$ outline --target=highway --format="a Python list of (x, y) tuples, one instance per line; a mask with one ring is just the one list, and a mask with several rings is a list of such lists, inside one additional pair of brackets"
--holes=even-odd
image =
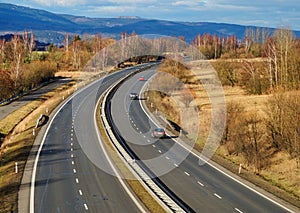
[[(226, 174), (216, 169), (209, 164), (199, 165), (199, 157), (194, 154), (189, 154), (182, 162), (178, 161), (180, 154), (184, 155), (187, 151), (182, 147), (177, 145), (175, 141), (171, 138), (155, 139), (151, 138), (151, 130), (156, 126), (140, 107), (143, 100), (132, 100), (128, 97), (130, 92), (134, 92), (139, 94), (145, 83), (144, 81), (139, 81), (139, 77), (143, 76), (147, 81), (155, 72), (155, 68), (148, 71), (139, 73), (122, 84), (116, 91), (111, 101), (111, 114), (116, 132), (121, 136), (130, 148), (137, 156), (138, 160), (142, 160), (144, 164), (154, 172), (165, 185), (196, 212), (231, 212), (268, 213), (291, 212), (288, 208), (261, 194), (254, 190), (250, 189), (242, 183), (230, 177)], [(170, 168), (174, 168), (170, 171), (164, 171), (164, 168)]]
[[(96, 125), (94, 121), (94, 113), (98, 98), (107, 88), (119, 79), (136, 69), (131, 68), (124, 71), (115, 73), (86, 87), (73, 95), (59, 111), (51, 122), (44, 137), (40, 151), (36, 163), (36, 170), (33, 174), (34, 187), (31, 189), (30, 212), (48, 213), (61, 212), (144, 212), (143, 207), (137, 199), (124, 188), (122, 181), (112, 175), (114, 172), (104, 154), (103, 149), (99, 142), (99, 135), (96, 130)], [(99, 167), (96, 162), (101, 162), (102, 167), (107, 167), (104, 169)]]

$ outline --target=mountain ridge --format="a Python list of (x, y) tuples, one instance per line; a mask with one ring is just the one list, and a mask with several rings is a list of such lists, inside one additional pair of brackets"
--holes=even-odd
[[(147, 19), (134, 16), (126, 17), (122, 16), (114, 18), (94, 18), (83, 16), (78, 16), (67, 14), (62, 14), (52, 13), (45, 10), (36, 9), (7, 3), (0, 3), (0, 34), (26, 31), (33, 31), (39, 41), (61, 44), (65, 33), (84, 35), (82, 34), (94, 34), (98, 33), (104, 36), (118, 38), (122, 32), (142, 34), (160, 34), (166, 36), (184, 36), (189, 43), (199, 34), (208, 33), (220, 36), (227, 36), (234, 35), (239, 39), (243, 39), (245, 31), (248, 27), (269, 29), (272, 32), (275, 28), (258, 27), (224, 23), (208, 22), (195, 22), (173, 21), (154, 19)], [(296, 36), (300, 38), (300, 31), (294, 31)]]

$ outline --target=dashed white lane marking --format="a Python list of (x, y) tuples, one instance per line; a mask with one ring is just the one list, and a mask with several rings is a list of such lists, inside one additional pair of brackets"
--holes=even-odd
[(72, 161), (72, 165), (74, 165), (74, 161)]
[(72, 138), (73, 137), (73, 133), (71, 133)]
[(153, 144), (152, 146), (155, 148), (156, 146)]
[(79, 189), (79, 194), (82, 195), (82, 191), (80, 190)]
[(79, 183), (79, 179), (77, 177), (75, 180), (77, 184)]
[(214, 194), (217, 198), (222, 199), (222, 197), (215, 193)]
[(71, 151), (73, 151), (73, 148), (71, 148)]
[(188, 176), (189, 176), (191, 175), (187, 172), (184, 173)]
[(75, 130), (71, 129), (71, 133), (72, 132)]
[(139, 128), (137, 128), (135, 129), (139, 130)]
[(170, 159), (168, 156), (164, 157), (168, 160)]
[(88, 208), (87, 204), (84, 204), (85, 209), (88, 210)]
[(162, 153), (162, 151), (160, 150), (157, 151), (160, 153)]
[(71, 154), (71, 158), (75, 157), (73, 156), (75, 155)]
[(198, 181), (197, 183), (202, 186), (204, 186), (204, 184), (202, 184), (202, 183)]
[(150, 143), (151, 142), (149, 139), (146, 141)]
[(237, 208), (235, 208), (236, 211), (240, 213), (244, 213), (242, 211)]
[(141, 130), (139, 133), (142, 134)]
[(73, 169), (73, 173), (75, 174), (76, 173), (76, 169)]
[(73, 143), (71, 143), (71, 146), (73, 146)]
[(179, 166), (175, 163), (174, 166), (177, 167)]
[(73, 138), (71, 136), (71, 141), (73, 141)]

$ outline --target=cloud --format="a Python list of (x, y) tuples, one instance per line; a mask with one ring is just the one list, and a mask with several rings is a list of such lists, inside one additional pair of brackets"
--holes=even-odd
[(185, 0), (180, 0), (182, 1), (177, 1), (171, 4), (174, 6), (187, 6), (190, 7), (195, 6), (198, 4), (196, 2)]
[(60, 6), (65, 7), (74, 6), (87, 3), (87, 0), (32, 0), (35, 2), (41, 5), (47, 6), (49, 7), (56, 6)]
[(108, 14), (119, 14), (127, 12), (128, 13), (135, 11), (135, 8), (133, 7), (127, 6), (129, 7), (124, 6), (120, 6), (113, 5), (109, 6), (104, 6), (94, 7), (87, 10), (89, 13), (98, 14), (100, 15), (97, 17), (101, 17), (101, 13), (102, 15), (103, 13), (107, 15)]

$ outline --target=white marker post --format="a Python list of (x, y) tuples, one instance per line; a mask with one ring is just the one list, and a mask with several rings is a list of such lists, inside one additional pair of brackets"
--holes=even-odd
[(241, 173), (242, 165), (242, 164), (239, 165), (239, 169), (238, 173), (240, 174)]
[(33, 127), (33, 136), (35, 136), (35, 129)]
[(15, 173), (18, 173), (18, 164), (19, 163), (15, 162)]

